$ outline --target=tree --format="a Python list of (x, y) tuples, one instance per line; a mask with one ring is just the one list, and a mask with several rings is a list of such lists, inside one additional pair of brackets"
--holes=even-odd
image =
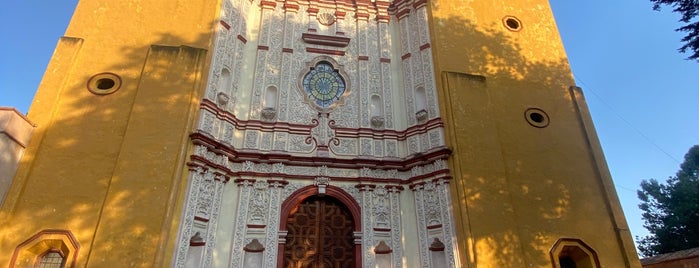
[(685, 32), (688, 34), (680, 40), (686, 43), (678, 50), (683, 53), (690, 53), (688, 59), (699, 61), (699, 21), (692, 22), (692, 20), (699, 15), (699, 0), (650, 0), (653, 4), (653, 10), (660, 10), (662, 5), (672, 6), (673, 11), (681, 14), (680, 22), (686, 23), (687, 24), (674, 30), (681, 32)]
[(637, 238), (639, 242), (638, 248), (642, 255), (650, 256), (687, 249), (699, 246), (699, 145), (694, 145), (687, 153), (684, 160), (675, 176), (671, 177), (663, 184), (654, 179), (641, 181), (641, 190), (636, 191), (641, 202), (640, 207), (643, 212), (644, 226), (651, 234), (642, 238)]

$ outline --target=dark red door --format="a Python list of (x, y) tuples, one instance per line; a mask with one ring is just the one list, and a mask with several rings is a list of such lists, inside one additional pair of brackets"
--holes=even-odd
[(354, 268), (353, 220), (350, 212), (342, 203), (331, 197), (323, 197), (313, 196), (306, 199), (291, 211), (286, 226), (288, 232), (284, 249), (284, 268)]

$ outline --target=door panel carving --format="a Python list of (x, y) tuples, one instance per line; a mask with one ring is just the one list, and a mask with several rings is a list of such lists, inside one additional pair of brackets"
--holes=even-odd
[(284, 268), (355, 268), (354, 260), (353, 229), (354, 223), (350, 212), (342, 203), (330, 197), (323, 197), (313, 196), (306, 199), (291, 211), (286, 226), (288, 232), (284, 252)]

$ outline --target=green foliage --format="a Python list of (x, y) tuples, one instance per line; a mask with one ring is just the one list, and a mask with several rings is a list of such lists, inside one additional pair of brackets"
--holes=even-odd
[(638, 249), (644, 257), (687, 249), (699, 246), (699, 145), (695, 145), (686, 153), (684, 162), (680, 165), (680, 169), (675, 176), (671, 177), (664, 183), (660, 183), (654, 179), (642, 180), (641, 190), (636, 191), (641, 202), (639, 208), (643, 211), (644, 227), (649, 230), (650, 235), (639, 239)]
[(681, 14), (680, 22), (686, 23), (685, 25), (675, 30), (678, 31), (687, 33), (687, 35), (680, 40), (685, 43), (679, 50), (683, 53), (690, 53), (688, 59), (699, 61), (699, 21), (692, 22), (693, 19), (699, 15), (699, 0), (650, 0), (653, 4), (653, 10), (660, 10), (662, 4), (663, 5), (671, 6), (674, 12)]

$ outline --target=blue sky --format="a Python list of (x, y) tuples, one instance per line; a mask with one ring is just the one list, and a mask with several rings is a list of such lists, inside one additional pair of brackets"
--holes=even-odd
[[(551, 5), (578, 85), (583, 88), (619, 196), (633, 235), (645, 235), (636, 193), (642, 179), (653, 178), (662, 180), (675, 173), (687, 150), (694, 144), (699, 144), (699, 63), (685, 60), (686, 55), (677, 52), (682, 34), (672, 31), (680, 25), (676, 20), (680, 17), (667, 8), (660, 12), (653, 11), (650, 2), (645, 0), (625, 0), (613, 1), (591, 0), (584, 1), (550, 0)], [(12, 106), (26, 113), (59, 37), (63, 35), (77, 1), (10, 0), (5, 2), (0, 12), (0, 106)]]

